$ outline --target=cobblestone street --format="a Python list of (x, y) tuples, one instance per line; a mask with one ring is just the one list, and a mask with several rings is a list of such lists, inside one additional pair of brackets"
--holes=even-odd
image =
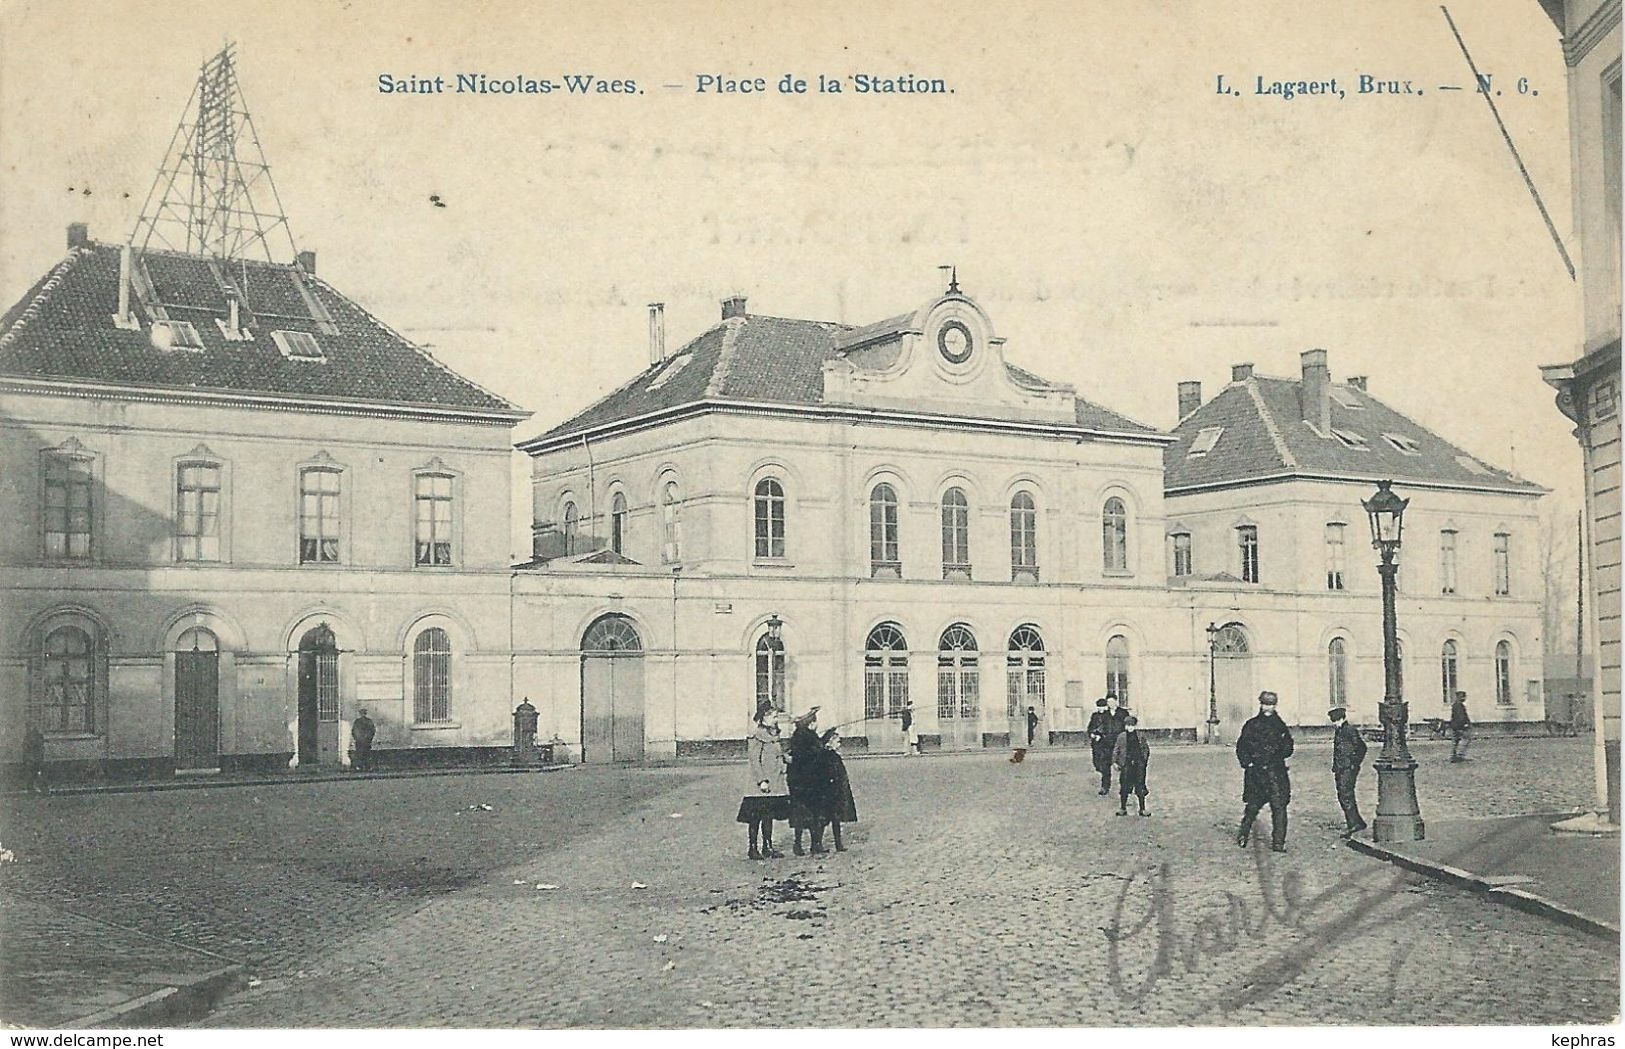
[[(1618, 950), (1598, 939), (1363, 858), (1341, 845), (1325, 747), (1303, 746), (1296, 761), (1292, 832), (1286, 855), (1234, 847), (1241, 779), (1229, 750), (1165, 747), (1153, 754), (1149, 819), (1116, 816), (1116, 799), (1098, 798), (1085, 751), (1039, 752), (1017, 767), (994, 755), (849, 761), (860, 817), (844, 854), (753, 863), (744, 859), (744, 829), (732, 822), (742, 777), (737, 767), (626, 770), (583, 769), (537, 777), (399, 781), (68, 799), (10, 806), (2, 839), (24, 859), (5, 874), (19, 892), (76, 893), (75, 908), (153, 931), (168, 931), (247, 964), (260, 982), (224, 1004), (208, 1022), (220, 1026), (511, 1026), (578, 1027), (1361, 1023), (1544, 1023), (1605, 1020), (1618, 1012)], [(1418, 784), (1427, 818), (1566, 809), (1587, 801), (1591, 755), (1583, 740), (1483, 741), (1469, 764), (1451, 766), (1441, 745), (1418, 744)], [(1375, 776), (1368, 768), (1360, 786), (1367, 817), (1375, 806)]]

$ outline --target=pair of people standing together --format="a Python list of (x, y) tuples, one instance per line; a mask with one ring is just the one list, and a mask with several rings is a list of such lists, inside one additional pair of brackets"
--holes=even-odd
[(1150, 816), (1146, 806), (1149, 754), (1148, 742), (1138, 731), (1138, 719), (1120, 706), (1116, 697), (1109, 695), (1096, 701), (1097, 710), (1091, 717), (1087, 730), (1091, 743), (1094, 768), (1101, 775), (1099, 795), (1108, 796), (1111, 789), (1112, 769), (1118, 769), (1120, 800), (1119, 815), (1127, 815), (1127, 800), (1131, 793), (1137, 797), (1140, 816)]
[(743, 797), (736, 820), (748, 824), (749, 856), (752, 860), (784, 857), (773, 845), (773, 821), (786, 819), (795, 831), (794, 852), (803, 856), (802, 834), (810, 834), (812, 854), (824, 854), (823, 836), (826, 828), (832, 829), (836, 851), (845, 851), (841, 824), (858, 820), (849, 779), (839, 751), (839, 735), (834, 727), (819, 735), (814, 729), (819, 708), (815, 706), (795, 722), (795, 729), (786, 745), (782, 743), (772, 703), (760, 701), (746, 746), (751, 790)]
[[(1259, 712), (1245, 723), (1235, 745), (1237, 758), (1244, 771), (1244, 811), (1236, 841), (1244, 849), (1249, 843), (1253, 825), (1265, 804), (1271, 809), (1271, 850), (1285, 852), (1291, 787), (1287, 761), (1296, 747), (1290, 730), (1278, 713), (1278, 697), (1266, 690), (1259, 695)], [(1367, 745), (1356, 729), (1347, 722), (1345, 707), (1333, 707), (1327, 714), (1334, 727), (1332, 769), (1337, 796), (1346, 821), (1345, 838), (1364, 830), (1368, 825), (1359, 812), (1356, 797), (1356, 782), (1366, 755)]]

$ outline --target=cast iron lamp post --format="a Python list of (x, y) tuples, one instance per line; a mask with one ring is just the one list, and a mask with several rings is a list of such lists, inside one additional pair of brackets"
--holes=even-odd
[(1425, 835), (1415, 787), (1416, 761), (1411, 757), (1406, 740), (1408, 708), (1402, 697), (1395, 606), (1397, 556), (1401, 543), (1403, 516), (1409, 501), (1391, 492), (1392, 481), (1380, 481), (1377, 492), (1362, 504), (1370, 522), (1374, 548), (1380, 552), (1379, 572), (1382, 591), (1385, 692), (1378, 712), (1384, 731), (1384, 746), (1373, 766), (1377, 769), (1379, 798), (1372, 829), (1373, 839), (1379, 842), (1423, 840)]
[(1210, 679), (1209, 684), (1209, 710), (1206, 726), (1206, 743), (1212, 744), (1217, 742), (1217, 731), (1219, 723), (1216, 698), (1216, 661), (1217, 639), (1221, 629), (1216, 623), (1210, 622), (1206, 629), (1208, 638)]

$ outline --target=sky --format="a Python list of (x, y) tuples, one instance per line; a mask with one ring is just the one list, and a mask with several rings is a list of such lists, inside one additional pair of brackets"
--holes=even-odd
[[(941, 264), (957, 265), (962, 288), (988, 310), (1011, 362), (1076, 387), (1080, 395), (1164, 429), (1176, 423), (1176, 382), (1197, 378), (1211, 397), (1243, 360), (1264, 374), (1296, 375), (1301, 350), (1327, 348), (1334, 378), (1368, 374), (1371, 392), (1479, 456), (1551, 488), (1554, 511), (1578, 507), (1578, 448), (1537, 368), (1579, 355), (1579, 296), (1436, 3), (1090, 2), (738, 4), (376, 3), (12, 0), (0, 49), (0, 297), (11, 303), (63, 254), (66, 224), (85, 220), (98, 240), (121, 242), (132, 229), (203, 60), (229, 39), (237, 42), (241, 83), (298, 247), (317, 251), (321, 275), (457, 370), (536, 413), (516, 436), (547, 429), (647, 365), (647, 302), (663, 301), (673, 347), (716, 323), (720, 298), (744, 293), (754, 313), (866, 323), (915, 308), (942, 291)], [(1535, 0), (1489, 0), (1448, 5), (1480, 71), (1493, 73), (1502, 115), (1562, 239), (1573, 253), (1565, 76), (1558, 35)], [(462, 73), (556, 79), (570, 73), (634, 80), (643, 94), (579, 96), (381, 95), (377, 78)], [(880, 96), (816, 92), (817, 75), (943, 78), (952, 94)], [(1336, 80), (1348, 97), (1255, 95), (1255, 80)], [(696, 93), (699, 76), (766, 79), (765, 94)], [(1421, 87), (1421, 95), (1357, 95), (1359, 74)], [(775, 91), (786, 72), (811, 82), (807, 95)]]

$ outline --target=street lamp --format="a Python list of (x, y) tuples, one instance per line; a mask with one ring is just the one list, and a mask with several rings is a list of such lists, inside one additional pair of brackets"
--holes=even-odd
[(1216, 688), (1216, 663), (1217, 641), (1221, 629), (1215, 622), (1210, 622), (1206, 628), (1209, 647), (1209, 710), (1206, 726), (1206, 743), (1212, 744), (1217, 742), (1219, 720), (1217, 711)]
[(1381, 554), (1378, 568), (1382, 591), (1385, 688), (1378, 714), (1384, 730), (1384, 746), (1374, 765), (1378, 774), (1378, 804), (1372, 830), (1374, 840), (1381, 842), (1423, 840), (1426, 834), (1417, 799), (1414, 774), (1418, 764), (1409, 753), (1406, 738), (1409, 711), (1402, 696), (1395, 604), (1397, 557), (1400, 546), (1404, 513), (1409, 501), (1391, 491), (1392, 481), (1380, 481), (1377, 492), (1362, 504), (1369, 520), (1374, 548)]
[(783, 624), (783, 620), (776, 613), (771, 613), (765, 622), (769, 637), (775, 641), (779, 641), (781, 634)]

